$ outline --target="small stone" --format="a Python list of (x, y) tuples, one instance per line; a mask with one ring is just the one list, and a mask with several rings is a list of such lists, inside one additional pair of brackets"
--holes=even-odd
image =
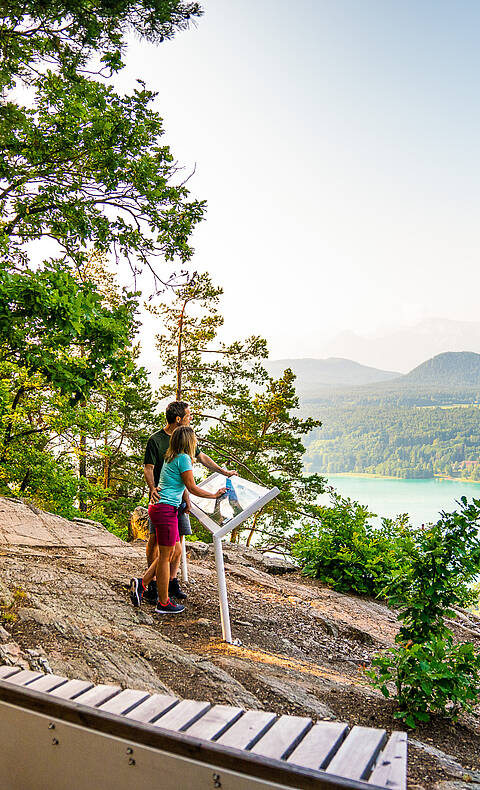
[(194, 621), (198, 624), (207, 626), (210, 625), (210, 620), (206, 618), (200, 618), (196, 621)]
[(0, 642), (4, 643), (5, 642), (6, 642), (11, 638), (10, 635), (6, 629), (1, 626), (0, 627)]
[(282, 574), (299, 570), (296, 565), (282, 557), (264, 555), (262, 558), (262, 563), (265, 567), (266, 571), (273, 574)]
[(139, 623), (149, 625), (153, 625), (154, 621), (152, 616), (149, 615), (142, 611), (138, 611), (137, 614), (137, 619)]

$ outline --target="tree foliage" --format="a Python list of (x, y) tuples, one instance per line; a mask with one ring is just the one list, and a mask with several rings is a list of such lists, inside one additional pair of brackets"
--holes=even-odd
[(397, 391), (364, 387), (325, 396), (320, 400), (305, 405), (312, 414), (321, 413), (323, 422), (322, 432), (313, 432), (307, 442), (306, 465), (309, 470), (334, 474), (338, 472), (368, 473), (406, 478), (432, 478), (435, 474), (480, 480), (480, 420), (478, 387), (435, 390), (432, 386), (428, 391), (410, 385)]
[(3, 2), (0, 26), (0, 86), (3, 92), (0, 108), (0, 481), (3, 492), (31, 496), (38, 504), (66, 516), (76, 515), (79, 507), (113, 528), (126, 524), (127, 513), (142, 495), (141, 452), (155, 421), (154, 401), (145, 370), (139, 367), (134, 337), (138, 328), (136, 295), (113, 286), (104, 262), (116, 263), (123, 274), (126, 262), (135, 276), (144, 269), (153, 272), (155, 289), (176, 277), (175, 272), (160, 273), (159, 262), (183, 266), (191, 258), (190, 233), (204, 215), (205, 203), (190, 199), (185, 178), (163, 138), (163, 120), (152, 107), (155, 96), (141, 81), (131, 95), (119, 95), (108, 82), (108, 77), (121, 68), (127, 35), (132, 32), (154, 42), (169, 38), (201, 14), (198, 3), (179, 0), (119, 0), (16, 2)]
[(162, 368), (161, 395), (189, 400), (193, 408), (195, 424), (201, 435), (201, 445), (221, 463), (236, 466), (242, 476), (270, 487), (279, 486), (281, 493), (247, 524), (249, 541), (254, 533), (268, 545), (285, 546), (286, 536), (294, 520), (314, 519), (317, 513), (315, 499), (323, 489), (323, 479), (316, 475), (308, 477), (303, 475), (302, 460), (304, 449), (301, 438), (320, 423), (310, 418), (301, 419), (296, 412), (299, 403), (295, 392), (293, 373), (288, 369), (277, 381), (269, 377), (261, 362), (267, 355), (266, 341), (256, 336), (226, 344), (217, 339), (223, 320), (218, 307), (222, 289), (213, 286), (209, 275), (200, 275), (184, 288), (179, 289), (174, 299), (153, 309), (162, 319), (166, 331), (156, 337)]
[(0, 26), (0, 85), (11, 87), (16, 77), (28, 81), (37, 78), (46, 66), (63, 71), (69, 75), (89, 65), (93, 54), (100, 53), (102, 64), (111, 70), (116, 70), (121, 67), (121, 54), (125, 47), (126, 34), (132, 31), (150, 41), (159, 42), (174, 36), (175, 32), (188, 26), (189, 22), (202, 13), (198, 3), (179, 0), (107, 0), (92, 0), (61, 0), (57, 2), (50, 0), (19, 2), (15, 0), (3, 0), (2, 5), (2, 18)]
[(380, 526), (373, 526), (369, 519), (374, 515), (365, 507), (332, 491), (330, 505), (319, 506), (319, 522), (295, 531), (293, 539), (292, 554), (299, 562), (305, 575), (315, 578), (342, 592), (384, 597), (385, 587), (405, 564), (410, 565), (408, 554), (414, 534), (409, 524), (407, 515), (398, 516), (395, 520), (383, 518)]
[(437, 523), (416, 531), (407, 556), (392, 575), (384, 591), (390, 603), (398, 608), (401, 626), (396, 637), (397, 647), (376, 657), (370, 675), (372, 681), (386, 697), (390, 695), (389, 684), (394, 683), (399, 709), (396, 717), (404, 719), (408, 726), (414, 727), (418, 721), (428, 721), (434, 712), (456, 717), (461, 710), (469, 710), (480, 694), (480, 657), (473, 644), (456, 644), (446, 619), (455, 615), (455, 608), (470, 602), (474, 594), (470, 586), (480, 573), (480, 499), (468, 503), (466, 497), (462, 497), (457, 512), (443, 513)]
[(92, 249), (107, 254), (116, 261), (127, 260), (134, 272), (153, 265), (156, 259), (187, 261), (193, 251), (187, 241), (193, 228), (203, 215), (204, 203), (189, 200), (186, 186), (175, 182), (178, 170), (168, 147), (160, 144), (163, 127), (161, 117), (149, 107), (155, 95), (142, 86), (130, 96), (119, 96), (110, 86), (78, 76), (70, 80), (50, 72), (37, 82), (34, 107), (28, 108), (9, 102), (0, 107), (2, 134), (0, 140), (0, 209), (2, 217), (0, 232), (0, 253), (5, 265), (25, 266), (38, 259), (38, 250), (32, 243), (48, 239), (63, 262), (78, 268), (83, 265)]

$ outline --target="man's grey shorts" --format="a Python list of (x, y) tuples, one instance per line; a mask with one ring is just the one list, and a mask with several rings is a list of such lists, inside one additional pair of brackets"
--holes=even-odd
[[(191, 535), (192, 531), (189, 516), (183, 512), (178, 512), (178, 525), (179, 533), (180, 537), (187, 535)], [(148, 518), (149, 534), (155, 534), (155, 529), (152, 525), (150, 518)]]

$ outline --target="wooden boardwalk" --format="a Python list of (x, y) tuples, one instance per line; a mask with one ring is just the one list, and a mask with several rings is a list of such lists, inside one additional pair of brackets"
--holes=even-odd
[[(374, 790), (406, 790), (407, 735), (396, 731), (388, 739), (385, 730), (358, 726), (351, 728), (340, 722), (324, 721), (314, 724), (309, 717), (283, 715), (191, 700), (181, 700), (176, 697), (79, 680), (7, 666), (0, 666), (0, 728), (2, 743), (3, 790), (71, 790), (96, 789), (94, 777), (97, 765), (98, 787), (122, 790), (135, 784), (136, 790), (155, 788), (247, 788), (352, 788)], [(19, 760), (27, 763), (20, 769)], [(25, 741), (29, 732), (32, 742)]]

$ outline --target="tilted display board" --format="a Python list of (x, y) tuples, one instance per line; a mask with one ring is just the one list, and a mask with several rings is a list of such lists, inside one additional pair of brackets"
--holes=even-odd
[(226, 492), (217, 499), (209, 499), (191, 495), (191, 511), (205, 527), (217, 537), (221, 537), (231, 531), (265, 505), (279, 493), (279, 488), (270, 489), (236, 476), (228, 478), (218, 473), (214, 473), (198, 485), (209, 492), (215, 492), (221, 488), (226, 488)]
[(228, 477), (218, 473), (214, 473), (197, 486), (212, 493), (226, 487), (226, 492), (216, 499), (210, 499), (191, 495), (191, 513), (213, 534), (220, 601), (223, 639), (231, 644), (232, 642), (221, 540), (225, 536), (273, 499), (280, 492), (277, 487), (270, 489), (236, 476)]

